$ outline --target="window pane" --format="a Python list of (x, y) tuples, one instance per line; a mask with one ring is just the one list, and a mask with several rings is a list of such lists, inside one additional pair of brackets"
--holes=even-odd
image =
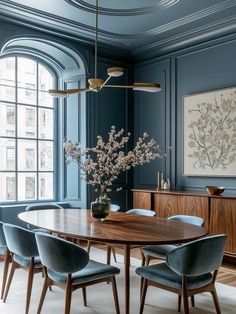
[(52, 88), (53, 84), (53, 78), (51, 74), (46, 68), (41, 65), (39, 65), (39, 83), (38, 89), (42, 91), (44, 91), (48, 92), (49, 89)]
[(19, 58), (18, 56), (18, 61), (17, 68), (18, 66), (17, 77), (18, 87), (23, 87), (29, 89), (36, 89), (37, 66), (36, 62), (30, 59), (26, 58)]
[(39, 91), (39, 106), (49, 107), (53, 107), (53, 97), (51, 95), (50, 96), (48, 92), (43, 92)]
[(18, 140), (18, 170), (21, 171), (36, 171), (36, 141), (24, 140)]
[(19, 173), (18, 176), (18, 199), (21, 200), (32, 200), (36, 199), (37, 196), (36, 191), (37, 185), (36, 178), (36, 174), (34, 173)]
[(2, 171), (11, 170), (15, 170), (15, 140), (11, 139), (4, 138), (0, 138), (0, 170)]
[(52, 171), (53, 169), (53, 142), (43, 141), (39, 141), (39, 171)]
[(13, 173), (0, 173), (0, 183), (1, 187), (0, 192), (0, 201), (12, 201), (16, 199), (15, 194), (15, 174)]
[(0, 59), (0, 84), (12, 86), (15, 86), (15, 58), (13, 57), (9, 58), (6, 58)]
[(40, 173), (39, 176), (39, 199), (52, 199), (53, 197), (53, 173)]
[(0, 100), (3, 100), (11, 102), (12, 100), (14, 103), (15, 99), (15, 88), (13, 87), (0, 85)]
[(36, 105), (36, 91), (34, 90), (22, 88), (18, 88), (17, 90), (18, 94), (17, 93), (18, 97), (17, 101), (20, 103)]
[(36, 119), (36, 108), (34, 107), (18, 105), (18, 121), (19, 119), (20, 123), (18, 123), (18, 136), (21, 137), (26, 137), (35, 138), (36, 136), (36, 126), (37, 128)]
[(9, 104), (1, 103), (0, 101), (0, 115), (1, 119), (0, 128), (0, 135), (3, 136), (15, 136), (15, 105), (13, 104)]
[(39, 138), (44, 139), (53, 139), (53, 124), (50, 122), (53, 121), (53, 110), (51, 109), (44, 109), (40, 108), (39, 111)]

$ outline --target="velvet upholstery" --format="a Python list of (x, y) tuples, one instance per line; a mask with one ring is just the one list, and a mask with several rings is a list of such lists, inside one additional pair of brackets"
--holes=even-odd
[(222, 262), (224, 254), (224, 250), (226, 239), (226, 235), (222, 234), (220, 235), (215, 235), (192, 241), (177, 247), (170, 251), (166, 257), (166, 262), (158, 264), (142, 266), (136, 269), (136, 273), (141, 276), (142, 284), (140, 310), (139, 314), (142, 314), (148, 286), (153, 286), (176, 293), (179, 295), (178, 311), (180, 312), (181, 304), (181, 297), (183, 297), (184, 305), (184, 313), (189, 314), (188, 297), (191, 297), (193, 307), (194, 305), (193, 295), (204, 292), (210, 292), (212, 295), (217, 314), (221, 314), (220, 306), (215, 288), (215, 282), (218, 270)]
[(38, 249), (36, 243), (35, 237), (35, 233), (31, 231), (25, 229), (11, 224), (4, 224), (3, 227), (4, 232), (6, 239), (7, 245), (10, 251), (11, 252), (18, 255), (29, 258), (38, 256)]
[(29, 310), (33, 281), (34, 273), (41, 272), (42, 270), (42, 265), (38, 255), (38, 250), (35, 237), (35, 233), (26, 229), (10, 224), (4, 224), (3, 226), (4, 234), (6, 239), (7, 247), (11, 253), (12, 259), (12, 265), (5, 290), (3, 300), (4, 303), (7, 298), (10, 286), (16, 269), (22, 268), (28, 272), (28, 274), (26, 300), (25, 314), (28, 314)]
[[(165, 259), (168, 252), (177, 247), (174, 245), (149, 245), (151, 246), (147, 246), (142, 249), (142, 253), (148, 257), (150, 257), (164, 260)], [(204, 223), (204, 219), (200, 217), (196, 216), (184, 215), (175, 215), (169, 217), (168, 220), (171, 220), (183, 222), (191, 224), (202, 227)]]
[(6, 241), (3, 229), (3, 222), (0, 221), (0, 257), (4, 262), (2, 279), (1, 292), (1, 299), (3, 299), (6, 283), (10, 261), (10, 253), (7, 247)]
[(111, 212), (118, 212), (120, 210), (120, 206), (116, 204), (111, 204)]
[[(169, 267), (175, 272), (180, 275), (193, 276), (199, 276), (208, 272), (211, 272), (219, 268), (222, 262), (223, 257), (224, 253), (224, 248), (226, 240), (226, 235), (214, 235), (182, 245), (169, 252), (166, 257), (166, 262)], [(205, 257), (207, 252), (207, 258)]]
[(119, 269), (115, 267), (90, 260), (87, 252), (82, 248), (70, 242), (49, 234), (41, 233), (36, 233), (36, 240), (39, 252), (43, 265), (45, 278), (37, 313), (40, 314), (48, 287), (52, 285), (55, 285), (60, 287), (66, 289), (65, 308), (64, 313), (68, 314), (70, 313), (71, 299), (71, 293), (77, 289), (82, 288), (83, 292), (84, 305), (87, 305), (86, 291), (84, 287), (102, 282), (112, 282), (112, 286), (116, 310), (116, 314), (120, 313), (117, 292), (115, 276), (120, 273)]
[(41, 259), (43, 265), (50, 269), (54, 270), (55, 272), (66, 273), (72, 273), (80, 270), (86, 266), (89, 260), (88, 253), (82, 248), (72, 243), (54, 236), (42, 233), (36, 233), (36, 240), (39, 252)]
[(40, 210), (51, 209), (61, 209), (64, 208), (59, 205), (55, 203), (43, 203), (45, 204), (38, 203), (35, 203), (28, 205), (25, 210), (26, 211)]
[[(142, 277), (153, 281), (156, 281), (164, 285), (171, 286), (169, 287), (177, 288), (181, 289), (182, 283), (182, 276), (181, 276), (175, 272), (165, 263), (161, 263), (157, 265), (152, 265), (141, 267), (136, 270), (136, 273)], [(187, 284), (189, 289), (194, 289), (199, 288), (210, 283), (212, 280), (212, 274), (208, 272), (208, 273), (196, 277), (194, 276), (189, 276), (187, 279)]]
[(156, 212), (151, 210), (143, 209), (131, 209), (125, 212), (131, 214), (136, 214), (140, 215), (149, 216), (151, 217), (156, 216)]
[(0, 221), (0, 248), (5, 248), (6, 246), (6, 241), (3, 229), (3, 222)]
[[(28, 205), (25, 210), (26, 211), (42, 210), (55, 209), (60, 209), (64, 208), (55, 203), (34, 203), (29, 205)], [(27, 225), (28, 228), (34, 232), (42, 232), (49, 233), (48, 230), (46, 230), (42, 228), (31, 228), (31, 226), (29, 225)]]

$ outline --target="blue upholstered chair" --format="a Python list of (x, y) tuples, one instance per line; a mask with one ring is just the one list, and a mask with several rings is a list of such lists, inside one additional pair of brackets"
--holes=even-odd
[(12, 260), (12, 265), (4, 295), (3, 302), (6, 301), (14, 273), (17, 268), (21, 268), (28, 271), (28, 277), (27, 290), (26, 301), (25, 314), (28, 314), (29, 309), (33, 279), (34, 273), (41, 272), (42, 270), (42, 265), (38, 253), (37, 245), (36, 244), (35, 233), (33, 232), (11, 224), (3, 224), (3, 228), (6, 240), (7, 246), (11, 254)]
[[(29, 205), (25, 208), (25, 211), (44, 210), (53, 209), (60, 209), (64, 208), (55, 203), (33, 203)], [(48, 231), (44, 229), (40, 228), (31, 228), (31, 226), (29, 225), (27, 225), (28, 228), (34, 232), (47, 232), (48, 234)]]
[(85, 287), (102, 282), (112, 281), (112, 285), (115, 304), (116, 309), (116, 313), (120, 313), (115, 276), (120, 273), (119, 269), (115, 267), (90, 260), (87, 252), (82, 248), (70, 242), (48, 234), (42, 233), (36, 233), (36, 239), (40, 257), (42, 261), (44, 272), (44, 283), (37, 313), (41, 312), (42, 307), (48, 287), (52, 285), (55, 285), (60, 287), (66, 289), (65, 308), (64, 314), (70, 314), (71, 298), (72, 292), (80, 288), (83, 289), (84, 304), (86, 305), (86, 294)]
[(116, 204), (111, 204), (111, 212), (118, 212), (120, 210), (120, 206)]
[(4, 262), (3, 273), (2, 283), (1, 294), (1, 299), (3, 299), (4, 292), (5, 288), (8, 271), (10, 260), (10, 253), (7, 247), (5, 236), (3, 230), (3, 224), (0, 220), (0, 260), (1, 258)]
[(126, 213), (133, 214), (148, 216), (152, 217), (156, 216), (156, 212), (152, 210), (142, 209), (131, 209), (127, 211), (126, 212)]
[[(163, 260), (165, 260), (166, 254), (177, 246), (173, 245), (151, 245), (143, 248), (142, 251), (144, 257), (142, 260), (142, 266), (144, 266), (145, 264), (145, 257), (146, 259), (146, 265), (149, 265), (150, 259), (155, 258)], [(200, 217), (196, 216), (182, 215), (177, 215), (167, 218), (170, 220), (179, 221), (191, 224), (202, 227), (204, 223), (204, 219)]]
[[(141, 294), (140, 314), (142, 314), (148, 285), (149, 286), (153, 286), (176, 293), (179, 295), (179, 302), (183, 297), (184, 309), (184, 313), (189, 314), (188, 297), (192, 297), (196, 294), (204, 292), (210, 292), (212, 295), (217, 314), (221, 313), (220, 307), (215, 287), (215, 282), (218, 270), (222, 262), (224, 252), (224, 248), (226, 239), (226, 235), (214, 235), (187, 243), (179, 246), (167, 253), (166, 258), (166, 262), (158, 264), (143, 266), (136, 269), (136, 273), (143, 278), (142, 295)], [(179, 303), (179, 312), (180, 310), (180, 301)]]

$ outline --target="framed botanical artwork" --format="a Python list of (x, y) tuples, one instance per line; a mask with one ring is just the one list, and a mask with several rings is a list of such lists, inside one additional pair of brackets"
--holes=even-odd
[(183, 97), (183, 146), (184, 150), (183, 167), (183, 175), (190, 176), (236, 176), (236, 87), (232, 87), (219, 90), (215, 90)]

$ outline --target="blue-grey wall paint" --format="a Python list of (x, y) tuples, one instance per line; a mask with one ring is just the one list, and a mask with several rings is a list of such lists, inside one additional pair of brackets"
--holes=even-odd
[[(231, 190), (236, 191), (235, 178), (231, 177), (209, 177), (203, 176), (199, 177), (189, 176), (183, 176), (183, 96), (206, 91), (225, 88), (226, 87), (236, 86), (236, 64), (235, 60), (236, 50), (236, 33), (225, 37), (173, 53), (160, 58), (152, 59), (146, 61), (135, 65), (136, 81), (138, 77), (143, 81), (148, 78), (149, 80), (149, 74), (155, 72), (157, 76), (157, 82), (161, 83), (162, 90), (159, 94), (158, 102), (154, 100), (157, 98), (143, 98), (142, 105), (139, 100), (135, 97), (134, 108), (135, 112), (134, 119), (134, 125), (138, 127), (141, 131), (148, 129), (159, 141), (166, 154), (166, 162), (157, 161), (148, 165), (145, 174), (141, 175), (144, 168), (139, 171), (139, 175), (134, 176), (134, 187), (156, 187), (156, 171), (164, 171), (167, 177), (170, 177), (172, 186), (178, 189), (202, 189), (206, 185), (220, 185), (225, 186), (226, 192)], [(163, 82), (164, 78), (160, 75), (163, 68), (164, 69), (166, 86)], [(150, 78), (155, 78), (153, 74)], [(155, 126), (155, 117), (157, 122)]]
[[(90, 147), (94, 145), (98, 134), (105, 135), (113, 124), (120, 128), (128, 129), (129, 113), (129, 97), (127, 91), (123, 90), (107, 89), (99, 93), (86, 93), (86, 117), (84, 123), (86, 126), (86, 141), (85, 145)], [(94, 47), (68, 39), (42, 32), (12, 23), (1, 21), (0, 46), (2, 48), (8, 40), (18, 37), (31, 38), (43, 38), (49, 40), (52, 44), (56, 42), (75, 51), (81, 56), (86, 68), (85, 79), (94, 77)], [(61, 181), (60, 186), (65, 186), (59, 190), (56, 201), (66, 201), (74, 205), (78, 204), (83, 195), (80, 193), (86, 193), (86, 190), (81, 191), (80, 177), (77, 169), (71, 169), (63, 173), (63, 171), (59, 172), (58, 180)], [(63, 134), (76, 140), (80, 140), (81, 135), (78, 127), (74, 127), (78, 122), (80, 118), (79, 113), (74, 111), (75, 102), (80, 107), (80, 100), (77, 94), (77, 98), (73, 104), (68, 99), (68, 106), (72, 105), (64, 116), (60, 117), (61, 127), (65, 128)], [(112, 55), (102, 59), (99, 55), (98, 64), (98, 76), (105, 80), (107, 76), (106, 70), (108, 66), (121, 66), (120, 60)], [(17, 220), (17, 214), (25, 208), (24, 203), (22, 208), (16, 205), (0, 207), (0, 219), (15, 223)], [(119, 204), (124, 209), (130, 201), (126, 187), (133, 187), (129, 182), (129, 176), (123, 176), (120, 182), (125, 189), (117, 195), (114, 193), (114, 201)], [(129, 73), (131, 69), (128, 62), (121, 63), (125, 68), (125, 74), (122, 78), (112, 79), (114, 84), (118, 83), (127, 84), (129, 80)], [(79, 83), (78, 78), (75, 82), (72, 77), (67, 78), (64, 83), (68, 85), (68, 88), (74, 88)], [(88, 202), (82, 205), (88, 207), (90, 201), (94, 200), (95, 195), (88, 187)], [(58, 57), (54, 56), (55, 60)]]

